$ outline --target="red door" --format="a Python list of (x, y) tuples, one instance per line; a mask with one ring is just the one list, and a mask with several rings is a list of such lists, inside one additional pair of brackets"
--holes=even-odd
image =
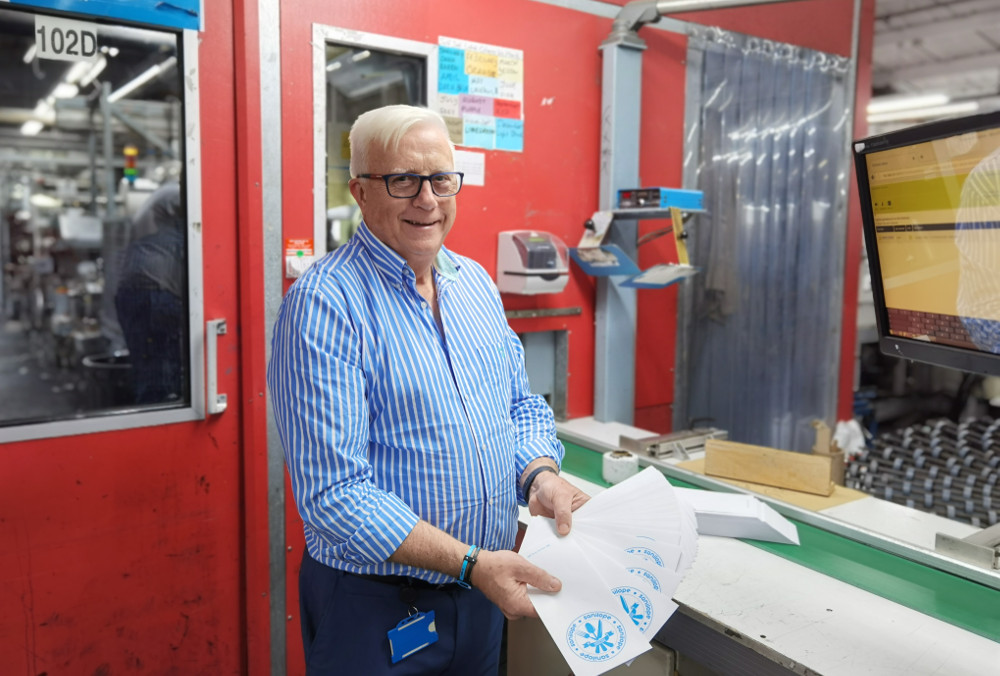
[[(56, 16), (94, 24), (106, 64), (84, 84), (80, 78), (94, 70), (91, 59), (71, 78), (68, 64), (55, 59), (3, 58), (2, 70), (15, 63), (25, 83), (56, 76), (76, 88), (26, 145), (21, 136), (0, 128), (0, 153), (6, 159), (31, 155), (23, 164), (0, 162), (4, 244), (3, 326), (7, 351), (0, 358), (0, 429), (0, 658), (5, 674), (115, 674), (141, 670), (161, 674), (242, 674), (268, 671), (266, 524), (262, 312), (259, 199), (253, 183), (259, 169), (259, 138), (256, 50), (256, 9), (208, 2), (202, 31), (176, 32), (86, 16)], [(139, 400), (154, 378), (136, 376), (142, 365), (138, 344), (113, 336), (108, 310), (125, 324), (123, 307), (107, 300), (122, 259), (140, 237), (136, 224), (142, 181), (128, 182), (129, 168), (160, 186), (151, 169), (160, 161), (175, 160), (180, 175), (185, 239), (182, 354), (173, 364), (170, 391)], [(38, 37), (36, 11), (5, 4), (3, 45), (12, 46), (17, 25)], [(79, 237), (64, 222), (97, 224)], [(126, 86), (155, 66), (160, 70), (128, 92)], [(144, 339), (151, 345), (174, 329)], [(26, 412), (19, 419), (11, 412), (22, 403)]]

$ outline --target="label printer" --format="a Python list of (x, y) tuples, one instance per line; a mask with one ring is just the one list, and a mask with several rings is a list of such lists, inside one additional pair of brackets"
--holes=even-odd
[(497, 286), (501, 292), (528, 295), (561, 292), (568, 282), (569, 268), (567, 247), (559, 238), (550, 233), (527, 230), (499, 232), (497, 275)]

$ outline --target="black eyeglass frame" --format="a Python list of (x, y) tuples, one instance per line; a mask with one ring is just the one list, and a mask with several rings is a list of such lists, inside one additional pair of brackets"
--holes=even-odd
[[(464, 172), (454, 171), (449, 172), (438, 172), (428, 175), (421, 175), (407, 172), (386, 174), (378, 174), (370, 173), (358, 174), (356, 178), (381, 179), (384, 181), (389, 196), (400, 199), (411, 199), (417, 197), (422, 190), (424, 181), (428, 182), (434, 195), (440, 197), (449, 197), (457, 195), (460, 191), (464, 184)], [(404, 176), (419, 179), (419, 185), (415, 192), (411, 195), (402, 196), (393, 194), (389, 184), (390, 179)], [(459, 181), (458, 186), (455, 192), (443, 195), (436, 191), (434, 183), (432, 179), (438, 176), (458, 176)]]

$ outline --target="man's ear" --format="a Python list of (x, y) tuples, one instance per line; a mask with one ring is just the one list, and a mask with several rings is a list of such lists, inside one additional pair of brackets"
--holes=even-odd
[(363, 208), (365, 205), (366, 194), (361, 181), (356, 178), (352, 178), (349, 182), (349, 189), (358, 206)]

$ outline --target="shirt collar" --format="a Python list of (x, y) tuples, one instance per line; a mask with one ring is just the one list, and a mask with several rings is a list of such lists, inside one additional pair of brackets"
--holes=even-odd
[[(363, 220), (354, 236), (359, 239), (360, 244), (368, 253), (379, 272), (388, 279), (402, 281), (408, 278), (412, 279), (415, 275), (405, 259), (375, 236)], [(453, 281), (457, 278), (461, 265), (452, 253), (442, 245), (436, 256), (433, 266), (436, 272), (446, 280)]]

